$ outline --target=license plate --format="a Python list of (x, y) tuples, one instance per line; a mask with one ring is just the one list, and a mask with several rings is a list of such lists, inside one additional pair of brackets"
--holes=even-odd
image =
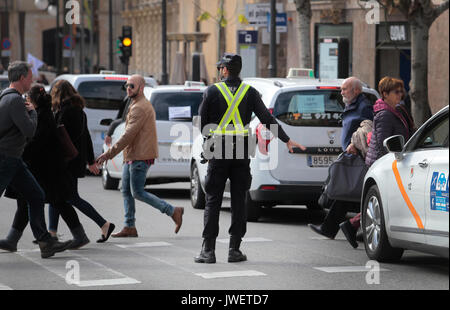
[(311, 167), (329, 167), (337, 158), (337, 156), (314, 155), (313, 155), (308, 155), (307, 159), (308, 161), (308, 166)]

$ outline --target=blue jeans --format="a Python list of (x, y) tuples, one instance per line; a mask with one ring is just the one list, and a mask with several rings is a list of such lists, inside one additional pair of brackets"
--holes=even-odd
[(29, 212), (30, 224), (34, 237), (39, 241), (45, 241), (50, 239), (49, 233), (47, 232), (44, 213), (45, 195), (42, 189), (21, 158), (8, 157), (4, 155), (0, 154), (0, 197), (2, 195), (8, 185), (15, 191), (21, 195), (29, 204)]
[[(78, 191), (78, 178), (72, 176), (71, 185), (71, 199), (67, 202), (75, 207), (92, 220), (101, 228), (107, 222), (95, 209), (91, 204), (80, 197)], [(56, 232), (58, 228), (59, 217), (60, 213), (59, 210), (50, 204), (49, 209), (49, 231)]]
[(123, 166), (122, 187), (122, 194), (124, 199), (125, 219), (125, 227), (135, 227), (135, 199), (146, 203), (157, 209), (162, 213), (172, 216), (174, 212), (174, 207), (152, 194), (147, 192), (144, 190), (147, 172), (150, 167), (151, 166), (144, 161), (134, 161), (131, 165), (127, 163)]

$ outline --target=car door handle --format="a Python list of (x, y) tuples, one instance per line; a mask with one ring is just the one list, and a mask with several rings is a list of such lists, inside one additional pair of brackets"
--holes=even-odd
[(422, 168), (427, 168), (428, 166), (429, 165), (427, 160), (425, 158), (423, 161), (419, 163), (419, 166)]

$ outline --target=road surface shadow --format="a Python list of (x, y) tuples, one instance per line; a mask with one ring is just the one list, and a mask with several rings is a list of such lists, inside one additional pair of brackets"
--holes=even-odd
[(190, 200), (190, 190), (188, 189), (158, 189), (146, 188), (145, 190), (150, 193), (162, 199), (186, 199)]

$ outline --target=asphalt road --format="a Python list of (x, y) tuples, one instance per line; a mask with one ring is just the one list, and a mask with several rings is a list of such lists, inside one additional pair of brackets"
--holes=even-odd
[[(449, 290), (449, 267), (447, 259), (411, 251), (406, 251), (401, 263), (374, 265), (370, 263), (362, 244), (354, 251), (340, 232), (335, 240), (327, 240), (315, 234), (307, 227), (307, 223), (320, 223), (323, 215), (317, 212), (313, 213), (300, 206), (278, 207), (264, 210), (261, 220), (257, 223), (248, 223), (247, 235), (241, 247), (248, 258), (247, 262), (231, 264), (227, 263), (228, 231), (230, 220), (229, 200), (225, 200), (220, 220), (220, 232), (216, 248), (217, 264), (195, 264), (193, 257), (199, 253), (202, 241), (203, 211), (193, 209), (190, 204), (188, 182), (164, 185), (150, 186), (148, 190), (172, 204), (185, 207), (184, 223), (178, 235), (174, 234), (175, 225), (170, 218), (147, 205), (137, 201), (137, 226), (139, 238), (111, 239), (105, 244), (94, 243), (100, 237), (100, 230), (93, 221), (81, 214), (80, 219), (92, 243), (79, 250), (60, 253), (49, 259), (41, 259), (37, 246), (32, 243), (33, 237), (28, 227), (19, 244), (17, 253), (0, 252), (0, 289), (9, 290), (236, 290), (385, 290), (417, 290)], [(116, 224), (116, 233), (123, 227), (123, 204), (120, 191), (103, 191), (100, 177), (88, 177), (80, 181), (80, 195), (91, 202), (106, 219)], [(15, 201), (0, 198), (0, 238), (6, 237), (15, 211)], [(61, 239), (68, 239), (72, 236), (61, 219), (60, 228)]]

